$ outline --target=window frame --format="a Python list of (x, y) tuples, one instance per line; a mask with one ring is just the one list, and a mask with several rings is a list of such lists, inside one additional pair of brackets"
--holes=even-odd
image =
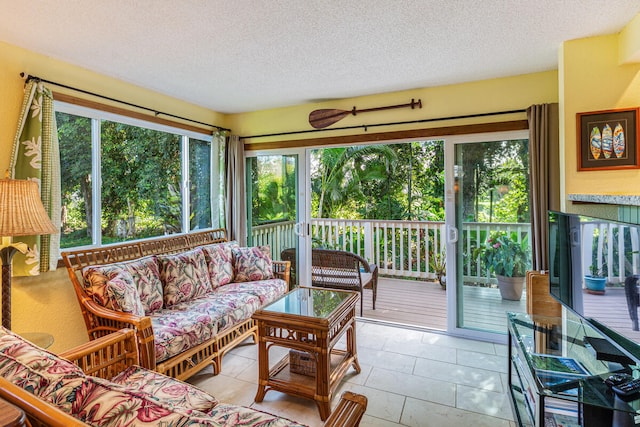
[[(102, 179), (101, 130), (101, 121), (111, 121), (123, 124), (172, 134), (180, 136), (180, 149), (181, 175), (180, 190), (182, 195), (181, 206), (182, 217), (180, 234), (187, 234), (191, 232), (190, 225), (190, 193), (189, 140), (193, 139), (208, 142), (210, 147), (210, 157), (209, 166), (211, 178), (209, 182), (211, 213), (210, 223), (212, 227), (196, 230), (200, 231), (218, 228), (214, 213), (218, 211), (213, 202), (220, 197), (219, 190), (219, 169), (216, 161), (219, 151), (218, 143), (211, 133), (199, 132), (187, 129), (178, 125), (172, 126), (99, 109), (75, 104), (59, 100), (54, 100), (54, 112), (74, 115), (91, 119), (91, 164), (92, 218), (92, 243), (88, 245), (64, 248), (63, 251), (88, 247), (110, 246), (102, 243), (101, 219), (102, 215)], [(128, 240), (125, 241), (136, 241), (152, 239), (160, 236)]]

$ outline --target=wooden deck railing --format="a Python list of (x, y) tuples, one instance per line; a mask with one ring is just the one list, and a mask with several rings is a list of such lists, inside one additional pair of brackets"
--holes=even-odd
[[(435, 278), (435, 272), (432, 266), (435, 257), (444, 254), (446, 245), (445, 222), (424, 221), (368, 220), (324, 219), (311, 219), (311, 235), (315, 244), (320, 244), (325, 247), (353, 252), (378, 265), (380, 273), (393, 277), (431, 279)], [(518, 241), (528, 237), (530, 224), (498, 223), (466, 223), (459, 236), (463, 249), (463, 264), (465, 280), (483, 282), (494, 280), (473, 256), (474, 250), (485, 241), (492, 231), (503, 230), (516, 233)], [(271, 246), (273, 255), (277, 257), (283, 249), (295, 246), (295, 224), (291, 221), (253, 227), (251, 244)]]
[(606, 273), (608, 283), (615, 284), (624, 283), (625, 278), (631, 274), (636, 274), (640, 269), (640, 235), (638, 226), (630, 227), (626, 225), (614, 223), (608, 221), (581, 222), (581, 228), (582, 268), (584, 274), (589, 274), (590, 265), (594, 265), (599, 270)]
[[(432, 279), (436, 276), (431, 264), (436, 255), (442, 255), (446, 246), (445, 224), (441, 222), (418, 221), (322, 219), (311, 219), (311, 233), (314, 243), (330, 248), (351, 251), (378, 265), (380, 273), (391, 277)], [(590, 265), (594, 264), (607, 272), (608, 283), (622, 283), (629, 272), (640, 271), (640, 238), (637, 227), (632, 228), (608, 222), (600, 223), (584, 222), (582, 226), (581, 235), (583, 252), (582, 257), (582, 267), (584, 274), (588, 274)], [(491, 232), (501, 230), (512, 234), (519, 242), (529, 238), (530, 223), (473, 223), (465, 223), (458, 236), (462, 253), (461, 260), (465, 282), (477, 282), (482, 283), (495, 282), (494, 278), (473, 254), (478, 245), (484, 243)], [(251, 244), (271, 246), (273, 256), (277, 258), (283, 249), (293, 247), (297, 239), (295, 222), (290, 221), (252, 227)], [(631, 247), (631, 254), (626, 248)], [(625, 243), (624, 238), (631, 241)]]

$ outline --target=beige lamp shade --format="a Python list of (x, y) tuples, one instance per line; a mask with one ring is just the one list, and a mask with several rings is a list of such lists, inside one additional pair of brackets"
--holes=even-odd
[(0, 179), (0, 236), (17, 236), (50, 234), (54, 234), (60, 232), (53, 224), (45, 210), (40, 197), (38, 185), (36, 182), (27, 180)]

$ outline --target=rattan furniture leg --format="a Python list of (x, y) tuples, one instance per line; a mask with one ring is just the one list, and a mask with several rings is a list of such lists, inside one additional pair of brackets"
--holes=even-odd
[[(257, 321), (259, 338), (258, 347), (259, 379), (255, 402), (262, 402), (267, 391), (275, 390), (294, 395), (315, 400), (318, 406), (321, 419), (326, 420), (331, 413), (331, 400), (340, 382), (351, 366), (359, 374), (361, 370), (357, 357), (356, 334), (356, 304), (358, 300), (358, 294), (354, 292), (312, 288), (297, 288), (273, 303), (256, 312), (253, 317)], [(270, 350), (276, 346), (308, 353), (309, 357), (304, 359), (316, 365), (306, 372), (291, 365), (291, 356), (288, 354), (271, 368), (269, 362)], [(336, 344), (345, 335), (346, 344), (344, 349), (336, 348)]]

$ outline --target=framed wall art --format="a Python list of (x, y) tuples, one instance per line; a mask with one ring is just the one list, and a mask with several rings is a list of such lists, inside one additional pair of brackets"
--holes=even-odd
[(640, 151), (637, 144), (638, 130), (638, 114), (639, 108), (624, 109), (577, 113), (577, 141), (578, 151), (577, 162), (579, 171), (606, 170), (640, 168)]

